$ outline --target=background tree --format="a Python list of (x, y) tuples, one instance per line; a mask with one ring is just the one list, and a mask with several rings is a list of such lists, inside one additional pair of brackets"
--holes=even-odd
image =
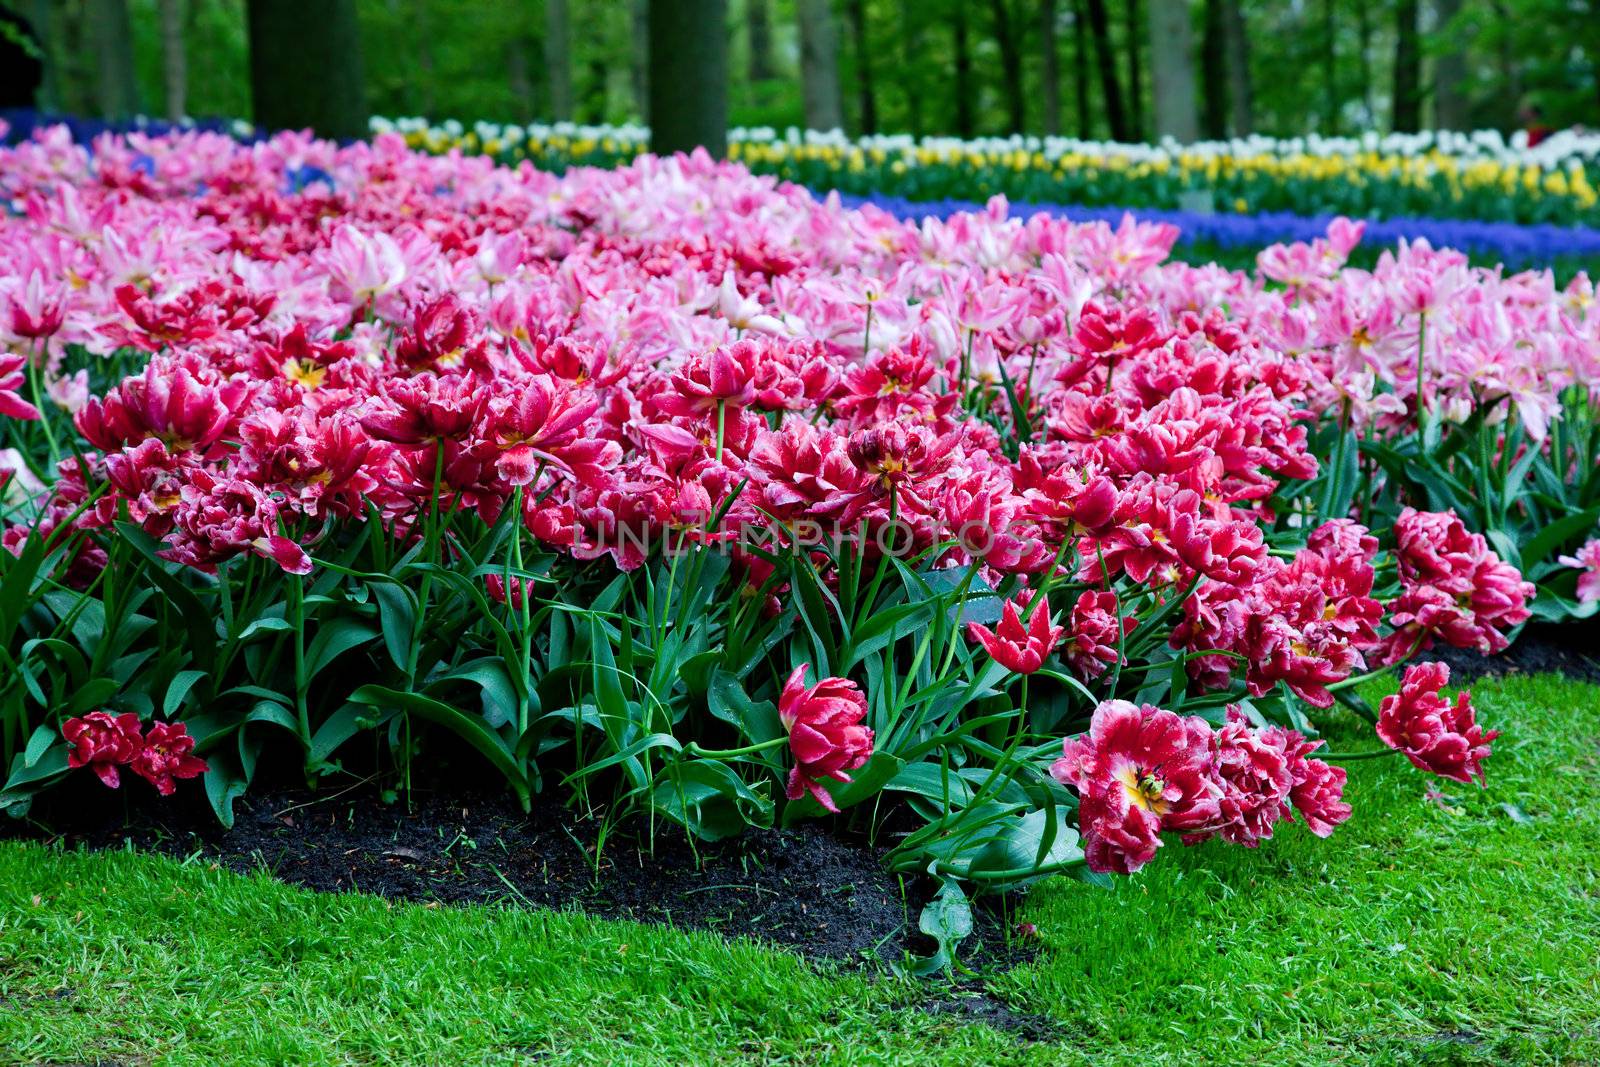
[(726, 0), (649, 0), (649, 114), (652, 152), (667, 154), (702, 147), (718, 158), (726, 156), (726, 133), (728, 122)]
[(807, 128), (822, 130), (840, 129), (844, 126), (840, 89), (837, 52), (837, 34), (830, 0), (795, 0), (799, 26), (801, 76), (804, 104), (804, 123)]
[(187, 59), (185, 37), (185, 6), (182, 0), (159, 0), (158, 8), (160, 16), (164, 83), (165, 115), (171, 121), (178, 121), (186, 115), (187, 83)]
[(91, 49), (98, 107), (101, 115), (111, 118), (125, 118), (140, 113), (141, 105), (135, 75), (130, 17), (126, 0), (88, 0), (85, 9), (85, 24)]
[(952, 43), (954, 51), (954, 78), (953, 82), (955, 131), (959, 137), (972, 137), (975, 131), (974, 118), (974, 94), (975, 88), (972, 75), (973, 67), (965, 4), (957, 0), (952, 21)]
[(1061, 131), (1061, 93), (1059, 59), (1059, 32), (1056, 0), (1040, 0), (1039, 15), (1042, 103), (1043, 111), (1042, 124), (1046, 135), (1059, 135)]
[(1074, 0), (1073, 14), (1074, 32), (1074, 95), (1077, 137), (1086, 140), (1092, 136), (1092, 128), (1090, 102), (1088, 21), (1083, 0)]
[(778, 73), (773, 51), (770, 0), (746, 0), (745, 11), (748, 44), (747, 71), (748, 81), (759, 82), (776, 77)]
[(631, 78), (632, 97), (636, 115), (641, 117), (648, 112), (649, 37), (648, 20), (649, 0), (630, 0), (629, 11)]
[(520, 122), (531, 122), (536, 113), (536, 100), (528, 58), (532, 43), (526, 35), (510, 35), (506, 42), (506, 68), (509, 87), (518, 104), (516, 113)]
[(1339, 131), (1341, 124), (1340, 112), (1342, 99), (1339, 91), (1336, 0), (1322, 0), (1321, 8), (1322, 20), (1321, 28), (1323, 125), (1325, 132), (1336, 135)]
[(1435, 26), (1430, 49), (1434, 55), (1434, 125), (1440, 128), (1459, 130), (1471, 128), (1467, 101), (1462, 92), (1467, 74), (1467, 59), (1461, 29), (1456, 23), (1462, 7), (1462, 0), (1433, 0)]
[(1374, 121), (1376, 110), (1373, 97), (1374, 85), (1372, 54), (1373, 42), (1373, 26), (1368, 0), (1355, 0), (1358, 68), (1362, 108), (1366, 122)]
[(1220, 139), (1227, 136), (1230, 87), (1227, 75), (1227, 43), (1224, 25), (1225, 17), (1222, 0), (1204, 0), (1202, 41), (1200, 50), (1202, 94), (1201, 133), (1206, 139)]
[(1010, 131), (1023, 131), (1026, 127), (1026, 111), (1023, 84), (1023, 65), (1020, 46), (1017, 34), (1020, 29), (1013, 17), (1008, 0), (989, 0), (995, 38), (1000, 58), (1000, 69)]
[[(1129, 32), (1129, 3), (1097, 0), (728, 0), (728, 122), (741, 126), (864, 126), (863, 74), (871, 87), (873, 127), (886, 132), (971, 135), (1063, 130), (1090, 138), (1150, 136), (1150, 120), (1157, 66), (1149, 31), (1149, 1), (1137, 4), (1140, 20)], [(1390, 124), (1397, 74), (1403, 88), (1409, 68), (1418, 124), (1517, 129), (1519, 103), (1537, 102), (1548, 126), (1600, 126), (1600, 0), (1409, 0), (1416, 14), (1415, 60), (1397, 65), (1402, 35), (1395, 0), (1188, 0), (1197, 70), (1196, 106), (1206, 136), (1353, 132)], [(548, 0), (340, 0), (356, 10), (365, 96), (376, 114), (498, 121), (644, 121), (648, 111), (648, 0), (564, 0), (568, 31), (551, 34)], [(175, 113), (177, 108), (199, 117), (251, 116), (250, 0), (0, 0), (35, 27), (45, 73), (38, 100), (72, 114)], [(332, 6), (305, 0), (293, 32), (295, 51), (319, 50)], [(550, 60), (565, 56), (571, 104), (558, 101)], [(806, 48), (807, 26), (824, 28), (831, 59)], [(316, 71), (295, 87), (316, 89), (332, 67), (307, 65)], [(100, 32), (99, 25), (119, 25), (118, 7), (127, 14), (127, 32)]]
[(558, 121), (571, 120), (574, 116), (574, 100), (572, 66), (572, 45), (567, 0), (544, 0), (545, 19), (544, 54), (546, 73), (548, 80), (550, 117)]
[(1143, 81), (1141, 56), (1147, 29), (1142, 15), (1140, 0), (1124, 0), (1125, 23), (1123, 27), (1123, 37), (1127, 54), (1128, 77), (1126, 98), (1127, 114), (1127, 139), (1136, 141), (1144, 139), (1145, 121), (1143, 107)]
[(857, 96), (857, 128), (861, 134), (875, 134), (878, 129), (878, 115), (872, 68), (872, 49), (869, 35), (866, 0), (847, 0), (848, 5)]
[(1198, 121), (1191, 13), (1187, 0), (1150, 0), (1148, 8), (1155, 129), (1157, 137), (1172, 137), (1183, 144), (1198, 139)]
[(1228, 79), (1230, 131), (1234, 137), (1244, 137), (1254, 130), (1252, 77), (1250, 68), (1251, 56), (1242, 7), (1240, 0), (1221, 0), (1225, 61)]
[(923, 72), (926, 26), (917, 0), (900, 0), (900, 31), (902, 59), (899, 78), (895, 79), (902, 91), (906, 130), (920, 136), (925, 132), (924, 119), (924, 96), (918, 75)]
[(1086, 0), (1086, 16), (1093, 37), (1106, 119), (1111, 138), (1120, 141), (1129, 140), (1129, 128), (1122, 102), (1122, 93), (1116, 67), (1116, 56), (1111, 43), (1108, 17), (1104, 0)]
[(1393, 78), (1392, 129), (1398, 132), (1414, 132), (1420, 128), (1420, 55), (1418, 29), (1418, 0), (1395, 0), (1395, 53)]
[(250, 76), (255, 123), (267, 129), (309, 128), (326, 137), (348, 139), (366, 135), (368, 117), (361, 59), (362, 53), (354, 0), (248, 0)]

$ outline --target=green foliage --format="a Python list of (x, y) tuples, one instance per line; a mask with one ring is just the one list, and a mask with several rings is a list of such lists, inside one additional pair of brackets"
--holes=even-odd
[[(542, 0), (359, 0), (368, 97), (375, 113), (525, 122), (552, 118), (544, 52), (545, 25)], [(966, 89), (975, 135), (1044, 131), (1044, 25), (1034, 0), (1002, 0), (1022, 63), (1025, 131), (1011, 130), (992, 5), (942, 0), (862, 0), (879, 131), (958, 133), (954, 31), (958, 16), (966, 22), (972, 74)], [(1288, 4), (1272, 0), (1242, 0), (1255, 131), (1284, 137), (1308, 132), (1353, 133), (1389, 126), (1396, 33), (1391, 6), (1359, 0)], [(1553, 127), (1593, 121), (1600, 25), (1591, 9), (1562, 0), (1463, 0), (1450, 24), (1439, 23), (1430, 5), (1422, 4), (1424, 119), (1432, 113), (1439, 56), (1460, 55), (1467, 113), (1474, 127), (1517, 128), (1519, 102), (1537, 102)], [(576, 5), (569, 51), (577, 121), (615, 122), (644, 117), (636, 85), (632, 0), (584, 0)], [(1061, 131), (1098, 139), (1110, 135), (1097, 69), (1109, 61), (1129, 98), (1131, 63), (1149, 67), (1147, 28), (1131, 17), (1135, 5), (1110, 4), (1110, 55), (1103, 57), (1077, 31), (1078, 3), (1055, 0), (1055, 45), (1060, 69)], [(245, 0), (188, 0), (184, 7), (190, 113), (199, 116), (241, 117), (250, 115)], [(802, 125), (798, 40), (793, 0), (767, 0), (776, 69), (771, 79), (749, 79), (749, 16), (743, 0), (729, 0), (730, 104), (733, 125)], [(82, 44), (82, 2), (57, 4), (44, 51), (55, 63), (60, 98), (44, 105), (84, 114), (95, 110), (94, 73)], [(140, 97), (150, 112), (160, 112), (164, 95), (157, 0), (129, 0)], [(835, 15), (847, 120), (860, 130), (858, 81), (862, 53), (839, 3)], [(1207, 0), (1194, 0), (1195, 46), (1202, 44)], [(1149, 76), (1143, 76), (1134, 112), (1151, 115)], [(1199, 95), (1227, 93), (1225, 85), (1205, 83), (1198, 62)], [(26, 17), (34, 10), (21, 0), (6, 4)], [(1085, 71), (1083, 108), (1077, 99), (1078, 70)]]
[(1013, 917), (1038, 926), (1040, 958), (986, 983), (1015, 1010), (1042, 1013), (1056, 1036), (1040, 1042), (916, 1006), (926, 992), (889, 978), (811, 969), (792, 955), (710, 935), (509, 906), (436, 909), (351, 894), (318, 896), (271, 880), (136, 854), (78, 855), (35, 845), (0, 844), (0, 1047), (21, 1063), (82, 1061), (367, 1063), (615, 1062), (671, 1064), (716, 1062), (1122, 1064), (1236, 1063), (1582, 1063), (1600, 1058), (1600, 993), (1592, 963), (1600, 949), (1592, 857), (1600, 846), (1600, 799), (1593, 768), (1600, 690), (1543, 676), (1478, 685), (1474, 696), (1489, 724), (1507, 730), (1485, 790), (1448, 784), (1433, 797), (1414, 775), (1385, 761), (1351, 764), (1352, 790), (1363, 802), (1341, 833), (1351, 847), (1331, 851), (1294, 826), (1254, 851), (1212, 845), (1173, 853), (1110, 890), (1062, 881), (1039, 886)]

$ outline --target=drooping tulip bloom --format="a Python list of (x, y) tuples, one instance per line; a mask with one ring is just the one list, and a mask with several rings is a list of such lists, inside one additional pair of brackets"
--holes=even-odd
[(1325, 744), (1321, 740), (1310, 741), (1297, 731), (1273, 726), (1260, 731), (1263, 737), (1283, 748), (1288, 758), (1293, 784), (1290, 794), (1290, 804), (1312, 833), (1325, 839), (1352, 814), (1352, 807), (1343, 801), (1343, 789), (1347, 776), (1345, 769), (1311, 757), (1311, 753)]
[(130, 764), (138, 754), (143, 743), (140, 732), (140, 720), (136, 714), (124, 713), (114, 717), (106, 711), (95, 711), (83, 716), (70, 719), (62, 727), (63, 736), (71, 747), (68, 753), (68, 768), (89, 767), (109, 789), (120, 786), (119, 767)]
[(23, 399), (19, 393), (24, 377), (25, 357), (8, 353), (0, 353), (0, 417), (12, 418), (22, 420), (37, 420), (40, 416), (38, 409)]
[(1456, 647), (1475, 648), (1486, 654), (1502, 651), (1510, 644), (1505, 632), (1524, 622), (1532, 615), (1527, 605), (1536, 592), (1515, 567), (1499, 559), (1482, 535), (1468, 531), (1453, 511), (1435, 513), (1406, 508), (1395, 522), (1396, 554), (1402, 585), (1402, 595), (1388, 606), (1394, 631), (1389, 640), (1388, 660), (1400, 660), (1414, 650), (1431, 648), (1435, 636)]
[(131, 769), (151, 783), (162, 796), (170, 796), (175, 790), (175, 779), (193, 778), (208, 771), (208, 764), (192, 754), (195, 744), (194, 738), (188, 734), (185, 723), (156, 722), (151, 724), (145, 736), (142, 746), (131, 762)]
[(1499, 736), (1499, 731), (1483, 731), (1477, 722), (1468, 691), (1459, 692), (1453, 705), (1441, 692), (1449, 680), (1449, 667), (1441, 661), (1417, 663), (1407, 668), (1399, 692), (1382, 700), (1375, 732), (1387, 745), (1402, 752), (1416, 767), (1448, 779), (1466, 783), (1484, 781), (1483, 762), (1490, 754), (1490, 743)]
[(1076, 789), (1080, 796), (1079, 827), (1088, 866), (1094, 871), (1132, 873), (1150, 861), (1161, 844), (1161, 831), (1197, 832), (1219, 821), (1223, 791), (1213, 771), (1212, 729), (1204, 720), (1122, 700), (1110, 700), (1095, 708), (1088, 733), (1063, 741), (1063, 756), (1052, 764), (1050, 773), (1059, 781)]
[(1580, 569), (1581, 573), (1576, 582), (1576, 597), (1581, 604), (1600, 600), (1600, 538), (1589, 540), (1575, 555), (1559, 557), (1559, 562), (1565, 566)]
[(846, 783), (852, 780), (846, 772), (865, 765), (873, 750), (873, 731), (862, 723), (869, 710), (864, 696), (854, 682), (838, 677), (824, 678), (811, 688), (804, 685), (809, 663), (794, 668), (786, 683), (779, 700), (779, 716), (789, 735), (789, 744), (796, 762), (788, 778), (786, 796), (793, 801), (808, 792), (828, 811), (838, 813), (838, 808), (821, 783), (825, 778)]
[(1294, 784), (1289, 758), (1284, 748), (1254, 729), (1239, 710), (1231, 709), (1225, 726), (1212, 734), (1216, 776), (1222, 788), (1217, 823), (1185, 838), (1187, 844), (1218, 834), (1228, 842), (1254, 848), (1261, 840), (1272, 837), (1274, 824), (1289, 815), (1289, 797)]

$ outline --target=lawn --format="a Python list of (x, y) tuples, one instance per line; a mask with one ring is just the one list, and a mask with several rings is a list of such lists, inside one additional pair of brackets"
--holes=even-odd
[(271, 881), (135, 854), (75, 855), (35, 845), (0, 844), (0, 1060), (6, 1063), (798, 1063), (1575, 1063), (1600, 1059), (1600, 689), (1541, 676), (1477, 686), (1481, 719), (1501, 729), (1486, 791), (1426, 779), (1394, 759), (1351, 764), (1354, 817), (1328, 844), (1290, 826), (1260, 849), (1167, 847), (1148, 869), (1107, 891), (1066, 880), (1044, 885), (1023, 902), (1020, 919), (1036, 924), (1043, 945), (1037, 960), (989, 982), (1014, 1010), (1048, 1016), (1060, 1039), (1043, 1044), (918, 1006), (939, 989), (865, 974), (820, 973), (786, 953), (693, 933), (516, 908), (395, 906), (365, 895), (321, 896)]

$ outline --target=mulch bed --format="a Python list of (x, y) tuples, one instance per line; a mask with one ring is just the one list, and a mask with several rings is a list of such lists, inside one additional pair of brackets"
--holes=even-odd
[(1504, 652), (1489, 657), (1470, 651), (1439, 646), (1421, 655), (1421, 659), (1444, 661), (1450, 668), (1452, 685), (1459, 685), (1480, 679), (1546, 672), (1558, 672), (1573, 680), (1600, 684), (1600, 619), (1558, 624), (1533, 624), (1526, 627), (1513, 645)]

